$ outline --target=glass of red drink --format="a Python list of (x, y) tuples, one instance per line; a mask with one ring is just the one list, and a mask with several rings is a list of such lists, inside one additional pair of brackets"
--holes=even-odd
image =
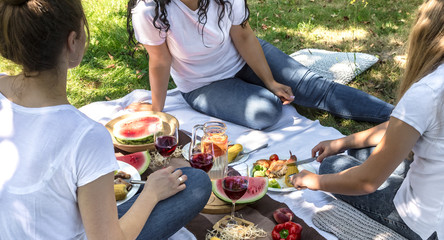
[(240, 163), (232, 166), (227, 166), (224, 173), (224, 177), (222, 181), (222, 186), (226, 195), (232, 200), (231, 219), (227, 222), (230, 224), (237, 224), (237, 223), (234, 217), (235, 205), (236, 201), (240, 199), (246, 192), (248, 188), (249, 178), (248, 165), (244, 163)]
[(176, 128), (171, 132), (173, 133), (165, 133), (167, 132), (161, 130), (156, 132), (154, 136), (155, 137), (154, 141), (155, 147), (158, 153), (164, 157), (168, 159), (175, 150), (178, 144), (178, 129)]
[(208, 173), (212, 167), (214, 163), (214, 151), (211, 149), (206, 149), (203, 153), (200, 144), (194, 141), (190, 144), (189, 157), (190, 155), (189, 160), (190, 164), (193, 168), (197, 168), (202, 170)]

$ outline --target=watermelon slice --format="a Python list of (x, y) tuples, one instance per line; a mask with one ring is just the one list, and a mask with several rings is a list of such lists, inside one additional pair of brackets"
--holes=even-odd
[(125, 162), (131, 165), (135, 168), (136, 168), (140, 175), (141, 175), (148, 169), (150, 162), (150, 155), (148, 151), (144, 151), (142, 152), (138, 152), (122, 156), (115, 157), (120, 161)]
[[(264, 177), (249, 177), (249, 180), (247, 192), (238, 200), (235, 202), (240, 204), (245, 203), (251, 203), (256, 201), (260, 199), (267, 193), (268, 187), (268, 178)], [(222, 185), (222, 179), (212, 180), (212, 188), (213, 192), (216, 196), (224, 201), (229, 202), (233, 202), (227, 196), (224, 191)]]
[(137, 116), (123, 119), (119, 121), (114, 125), (113, 130), (113, 134), (117, 142), (128, 145), (137, 145), (153, 143), (154, 141), (154, 134), (161, 126), (162, 121), (159, 117), (152, 115), (148, 116), (144, 115), (145, 116)]

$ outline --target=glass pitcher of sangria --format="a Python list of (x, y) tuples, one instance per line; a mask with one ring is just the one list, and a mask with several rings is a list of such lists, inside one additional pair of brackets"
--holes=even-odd
[(220, 179), (224, 177), (224, 170), (228, 163), (228, 157), (227, 153), (228, 145), (228, 138), (226, 134), (226, 126), (223, 122), (215, 121), (209, 121), (202, 125), (197, 125), (193, 127), (192, 141), (191, 145), (194, 146), (196, 145), (196, 133), (198, 130), (202, 130), (203, 134), (200, 145), (201, 151), (203, 153), (209, 153), (213, 154), (213, 165), (208, 173), (210, 179)]

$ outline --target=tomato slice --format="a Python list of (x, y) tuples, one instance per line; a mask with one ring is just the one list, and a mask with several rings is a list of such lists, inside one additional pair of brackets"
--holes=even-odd
[(275, 161), (279, 160), (279, 158), (277, 154), (272, 154), (269, 158), (270, 161)]

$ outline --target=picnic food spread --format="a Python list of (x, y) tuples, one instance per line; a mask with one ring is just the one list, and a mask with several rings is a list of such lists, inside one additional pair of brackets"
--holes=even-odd
[[(298, 171), (296, 165), (291, 163), (297, 162), (296, 156), (290, 153), (290, 158), (285, 160), (279, 158), (278, 154), (271, 154), (268, 159), (260, 159), (253, 164), (251, 175), (248, 186), (246, 193), (236, 203), (243, 204), (255, 202), (262, 198), (267, 192), (269, 188), (282, 188), (291, 186), (291, 183), (285, 184), (278, 180)], [(144, 144), (152, 142), (154, 133), (158, 130), (158, 125), (162, 120), (158, 117), (154, 115), (144, 115), (137, 117), (127, 117), (120, 120), (114, 124), (113, 134), (117, 142), (131, 145)], [(158, 152), (149, 150), (135, 152), (122, 156), (116, 158), (121, 161), (129, 164), (135, 168), (139, 174), (143, 174), (150, 165), (165, 165), (163, 164), (154, 164), (161, 161), (164, 164), (165, 158), (157, 156)], [(240, 224), (236, 226), (226, 226), (208, 235), (208, 239), (212, 238), (227, 239), (236, 239), (240, 236), (264, 237), (270, 234), (252, 224), (248, 225)], [(282, 223), (292, 220), (294, 215), (289, 209), (277, 209), (273, 215), (274, 218), (278, 224), (275, 229), (283, 228), (278, 233), (282, 239), (296, 239), (294, 237), (297, 232), (298, 227), (288, 228), (283, 227)], [(130, 197), (129, 192), (133, 186), (128, 181), (132, 176), (122, 171), (115, 173), (115, 195), (117, 201)], [(232, 200), (226, 194), (222, 186), (222, 178), (212, 180), (213, 186), (213, 192), (216, 197), (231, 204)], [(233, 162), (243, 150), (243, 146), (238, 143), (227, 146), (226, 151), (228, 163)], [(173, 155), (176, 157), (182, 152), (179, 145)], [(222, 151), (215, 151), (214, 154), (220, 155)], [(240, 222), (248, 222), (243, 219)], [(221, 144), (213, 144), (218, 146)], [(272, 232), (276, 235), (276, 231)], [(284, 223), (288, 225), (291, 223)]]

